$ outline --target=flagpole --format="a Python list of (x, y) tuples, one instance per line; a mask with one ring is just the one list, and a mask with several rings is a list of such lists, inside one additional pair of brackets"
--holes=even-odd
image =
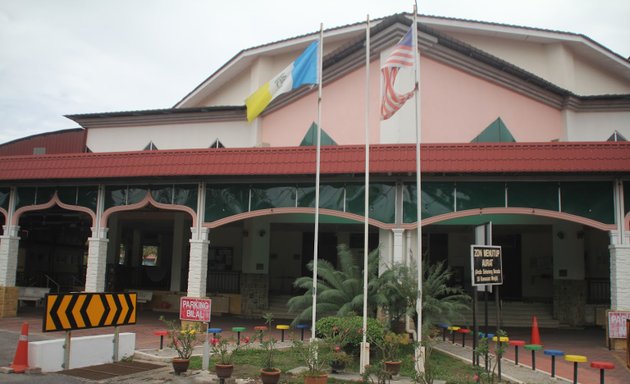
[(363, 279), (363, 312), (362, 335), (362, 343), (360, 353), (360, 374), (365, 373), (365, 368), (369, 363), (369, 346), (366, 339), (367, 331), (368, 283), (368, 258), (369, 252), (368, 248), (369, 244), (368, 238), (369, 224), (369, 184), (370, 172), (369, 131), (369, 92), (370, 70), (370, 22), (368, 13), (366, 20), (366, 32), (365, 83), (365, 190), (364, 213), (364, 256)]
[(316, 316), (317, 294), (318, 268), (318, 248), (319, 226), (320, 174), (321, 142), (321, 110), (323, 75), (322, 63), (323, 61), (323, 23), (320, 23), (320, 37), (318, 59), (318, 87), (317, 110), (317, 133), (316, 156), (316, 172), (315, 195), (315, 206), (313, 260), (313, 277), (312, 300), (312, 313), (311, 340), (315, 340), (316, 330)]
[(415, 351), (416, 370), (419, 374), (424, 372), (424, 357), (422, 344), (422, 292), (423, 288), (422, 245), (422, 201), (421, 178), (421, 149), (420, 151), (421, 135), (420, 104), (419, 91), (419, 83), (420, 67), (418, 45), (417, 3), (414, 3), (413, 12), (413, 46), (415, 69), (415, 85), (414, 89), (415, 103), (416, 148), (416, 183), (417, 205), (417, 285), (417, 300), (416, 304), (417, 320), (417, 340), (418, 344)]

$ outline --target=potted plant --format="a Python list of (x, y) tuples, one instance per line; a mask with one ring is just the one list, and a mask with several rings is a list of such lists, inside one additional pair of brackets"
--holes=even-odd
[(332, 352), (328, 343), (323, 340), (316, 340), (318, 339), (308, 342), (304, 342), (300, 340), (294, 340), (292, 349), (296, 354), (304, 363), (307, 369), (304, 373), (304, 384), (323, 384), (327, 383), (328, 376), (326, 368), (332, 357)]
[(350, 364), (352, 361), (352, 356), (347, 353), (339, 346), (334, 346), (332, 352), (331, 358), (329, 363), (331, 368), (332, 373), (340, 373), (344, 371), (347, 364)]
[(397, 334), (390, 331), (385, 334), (380, 342), (377, 344), (381, 350), (386, 371), (392, 376), (399, 374), (401, 364), (400, 351), (401, 347), (410, 343), (409, 336), (406, 334)]
[(162, 315), (159, 319), (168, 325), (169, 347), (173, 348), (176, 350), (178, 357), (173, 358), (172, 363), (174, 371), (178, 375), (188, 370), (189, 362), (195, 346), (199, 343), (200, 339), (199, 338), (201, 326), (200, 323), (194, 322), (189, 323), (185, 326), (174, 320), (166, 320)]
[(241, 347), (246, 346), (250, 343), (250, 338), (246, 337), (241, 340), (241, 344), (233, 343), (233, 340), (222, 337), (219, 335), (210, 340), (212, 357), (216, 357), (217, 361), (215, 363), (215, 372), (219, 379), (225, 379), (231, 377), (234, 368), (233, 361), (233, 357)]
[(350, 363), (352, 360), (351, 356), (347, 354), (345, 350), (347, 343), (347, 337), (350, 332), (350, 328), (341, 329), (337, 326), (333, 326), (328, 336), (324, 339), (328, 342), (331, 353), (329, 361), (332, 373), (337, 373), (342, 372), (345, 368), (346, 364)]
[(260, 347), (264, 352), (264, 363), (261, 371), (261, 379), (264, 384), (276, 384), (280, 378), (281, 370), (274, 366), (275, 345), (278, 341), (268, 333), (272, 325), (273, 317), (271, 313), (267, 313), (263, 316), (266, 326), (266, 331), (258, 331), (256, 336), (260, 343)]

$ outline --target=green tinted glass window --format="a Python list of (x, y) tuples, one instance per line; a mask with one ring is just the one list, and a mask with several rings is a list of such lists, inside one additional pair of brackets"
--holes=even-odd
[(220, 186), (212, 185), (208, 185), (206, 191), (205, 221), (210, 222), (248, 211), (249, 207), (249, 185), (226, 185)]
[(285, 186), (263, 185), (252, 186), (252, 203), (251, 201), (252, 210), (256, 210), (272, 208), (287, 207), (294, 207), (296, 198), (295, 196), (296, 190), (294, 186), (290, 186), (284, 185)]
[[(424, 219), (453, 212), (454, 206), (454, 182), (422, 182), (422, 218)], [(403, 186), (403, 223), (413, 223), (417, 221), (416, 187), (416, 183), (405, 183)]]
[(456, 182), (457, 206), (457, 211), (460, 211), (470, 209), (492, 207), (505, 207), (505, 184), (498, 182)]
[(0, 188), (0, 207), (6, 209), (4, 210), (8, 210), (9, 204), (10, 193), (10, 189), (8, 188)]
[(352, 213), (363, 216), (364, 212), (365, 201), (364, 184), (349, 184), (345, 186), (346, 190), (346, 211)]
[(614, 223), (614, 207), (613, 182), (561, 182), (562, 211), (568, 213), (588, 218), (605, 223), (611, 224)]
[(344, 207), (344, 194), (345, 190), (343, 185), (320, 185), (320, 208), (330, 209), (332, 210), (343, 211)]
[[(450, 182), (429, 182), (425, 183), (422, 183), (422, 219), (453, 212), (454, 208), (454, 183)], [(414, 205), (414, 209), (416, 209), (415, 204)]]
[(559, 207), (558, 200), (558, 183), (554, 182), (507, 182), (508, 192), (508, 207), (519, 207), (536, 208), (557, 211)]
[(17, 188), (17, 195), (16, 208), (33, 205), (45, 204), (51, 200), (57, 188), (51, 187), (26, 187), (24, 188)]
[[(396, 189), (394, 184), (370, 184), (370, 193), (369, 202), (370, 218), (387, 223), (391, 223), (395, 222), (395, 201)], [(346, 211), (363, 216), (365, 204), (364, 184), (350, 184), (346, 186)]]
[(175, 185), (174, 190), (174, 196), (173, 203), (176, 204), (186, 206), (191, 208), (195, 211), (197, 211), (197, 207), (198, 189), (197, 185), (193, 184), (187, 185)]
[(105, 209), (118, 206), (127, 205), (127, 186), (109, 186), (105, 188)]
[(95, 186), (83, 186), (79, 187), (61, 187), (56, 190), (60, 201), (66, 204), (85, 207), (95, 211), (97, 206), (98, 188)]
[(127, 205), (135, 204), (138, 203), (144, 199), (149, 191), (149, 188), (145, 186), (129, 186), (128, 188)]
[(111, 186), (105, 188), (105, 207), (106, 209), (111, 207), (134, 204), (138, 203), (144, 199), (149, 191), (148, 186)]
[(369, 209), (369, 217), (385, 223), (395, 223), (395, 210), (396, 188), (394, 184), (370, 184)]
[(197, 201), (197, 186), (193, 184), (187, 185), (165, 185), (151, 186), (150, 190), (153, 199), (158, 202), (164, 204), (168, 204), (181, 205), (189, 207), (196, 211)]
[(312, 185), (299, 185), (296, 187), (298, 202), (298, 207), (315, 207), (315, 188), (314, 184)]
[(167, 204), (172, 204), (173, 200), (173, 185), (163, 185), (161, 186), (151, 186), (150, 190), (152, 198), (158, 203)]
[[(334, 210), (343, 211), (344, 201), (344, 186), (341, 184), (323, 185), (320, 185), (320, 208), (330, 209)], [(300, 185), (297, 187), (298, 201), (298, 207), (315, 207), (315, 185)]]
[(36, 200), (37, 190), (35, 187), (26, 187), (24, 188), (17, 188), (16, 204), (16, 208), (19, 208), (35, 204)]

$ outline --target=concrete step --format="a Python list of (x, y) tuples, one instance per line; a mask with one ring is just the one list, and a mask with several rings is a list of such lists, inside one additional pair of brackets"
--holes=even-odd
[(285, 295), (273, 295), (269, 297), (268, 308), (265, 312), (272, 312), (274, 319), (292, 319), (296, 316), (288, 312), (287, 301), (293, 296)]
[[(532, 325), (533, 316), (536, 316), (539, 328), (556, 328), (561, 326), (560, 322), (553, 318), (553, 313), (552, 304), (548, 303), (505, 302), (501, 305), (501, 324), (505, 327), (528, 327)], [(488, 325), (496, 325), (496, 308), (494, 302), (488, 302)], [(485, 307), (483, 301), (477, 305), (477, 319), (478, 323), (483, 323), (485, 316)], [(464, 318), (467, 323), (472, 324), (472, 311), (467, 312), (469, 313), (464, 314)]]

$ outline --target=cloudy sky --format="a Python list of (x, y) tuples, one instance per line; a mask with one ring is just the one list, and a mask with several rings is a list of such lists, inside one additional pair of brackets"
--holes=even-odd
[[(242, 49), (318, 30), (320, 21), (327, 28), (363, 21), (368, 13), (372, 19), (412, 10), (413, 0), (265, 0), (1, 0), (0, 5), (0, 143), (43, 132), (76, 127), (75, 123), (62, 116), (68, 114), (169, 108)], [(584, 34), (624, 57), (630, 56), (630, 0), (419, 0), (419, 10), (422, 14), (487, 21), (574, 32)]]

